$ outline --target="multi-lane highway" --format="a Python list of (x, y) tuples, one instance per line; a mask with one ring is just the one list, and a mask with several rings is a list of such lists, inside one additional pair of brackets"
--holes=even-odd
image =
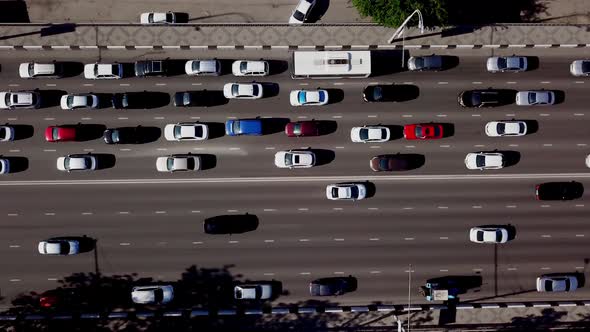
[[(249, 280), (276, 279), (290, 292), (276, 301), (289, 302), (308, 299), (307, 282), (321, 276), (353, 275), (358, 278), (358, 291), (332, 300), (339, 303), (400, 302), (407, 300), (408, 264), (412, 264), (413, 289), (429, 278), (450, 275), (482, 275), (481, 291), (466, 294), (461, 299), (567, 299), (588, 297), (585, 287), (572, 294), (536, 294), (534, 278), (543, 273), (585, 271), (590, 233), (586, 198), (565, 202), (541, 202), (534, 199), (534, 185), (542, 182), (576, 180), (590, 186), (584, 159), (589, 152), (587, 128), (588, 81), (570, 76), (569, 62), (584, 57), (583, 51), (546, 50), (544, 54), (523, 54), (540, 56), (540, 68), (521, 74), (486, 74), (485, 60), (490, 50), (448, 53), (461, 57), (458, 67), (440, 73), (396, 73), (359, 80), (292, 80), (286, 71), (257, 80), (280, 85), (278, 95), (255, 101), (232, 101), (217, 107), (180, 109), (170, 106), (148, 110), (96, 110), (64, 111), (57, 107), (34, 110), (2, 111), (0, 122), (34, 126), (33, 137), (0, 145), (1, 155), (28, 157), (28, 169), (2, 177), (0, 212), (4, 226), (0, 236), (0, 256), (4, 261), (0, 282), (5, 304), (19, 292), (57, 287), (56, 280), (75, 272), (94, 272), (97, 266), (104, 275), (132, 273), (165, 281), (175, 281), (191, 265), (214, 268), (232, 264), (230, 272)], [(114, 81), (88, 81), (81, 76), (56, 80), (19, 80), (17, 66), (26, 60), (113, 61), (131, 62), (143, 58), (187, 59), (208, 57), (289, 60), (287, 52), (172, 52), (148, 54), (124, 51), (60, 53), (56, 51), (1, 54), (0, 89), (13, 91), (31, 89), (102, 93), (145, 90), (167, 92), (207, 89), (219, 91), (226, 82), (252, 81), (227, 75), (211, 78), (192, 78), (184, 75), (162, 78), (130, 78)], [(221, 137), (201, 142), (166, 142), (163, 137), (149, 144), (119, 146), (107, 145), (100, 139), (83, 142), (46, 143), (42, 132), (48, 125), (85, 123), (111, 127), (141, 125), (162, 128), (168, 123), (195, 121), (220, 124), (231, 118), (250, 118), (258, 116), (286, 120), (324, 120), (336, 123), (335, 133), (313, 138), (288, 138), (281, 132), (259, 137)], [(551, 89), (565, 91), (565, 100), (556, 106), (523, 108), (511, 105), (493, 109), (462, 109), (455, 100), (461, 90), (491, 87), (514, 89)], [(350, 142), (350, 128), (366, 124), (402, 125), (423, 122), (445, 123), (455, 128), (452, 137), (430, 141), (406, 141), (402, 138), (379, 144), (359, 144)], [(84, 234), (97, 239), (97, 253), (68, 257), (45, 257), (36, 252), (37, 241), (53, 236)], [(154, 169), (157, 156), (190, 152), (216, 155), (216, 167), (199, 173), (161, 174)], [(243, 213), (256, 214), (260, 223), (256, 231), (229, 236), (204, 235), (201, 221), (210, 216)], [(402, 103), (366, 104), (360, 95), (365, 84), (391, 82), (413, 84), (421, 90), (417, 99)], [(55, 168), (57, 156), (86, 152), (115, 155), (116, 161), (112, 168), (86, 173), (62, 173)], [(277, 169), (272, 162), (275, 151), (303, 147), (324, 150), (326, 164), (306, 170)], [(499, 171), (469, 172), (463, 163), (466, 153), (496, 149), (519, 152), (519, 161)], [(426, 164), (415, 170), (384, 175), (373, 173), (368, 166), (371, 156), (398, 152), (424, 155)], [(359, 202), (335, 202), (325, 199), (325, 185), (348, 180), (370, 180), (375, 186), (374, 196)], [(516, 240), (501, 246), (478, 245), (468, 242), (468, 229), (474, 225), (510, 223), (517, 228)], [(288, 94), (291, 89), (324, 87), (343, 95), (343, 99), (324, 107), (296, 108), (289, 106)], [(486, 138), (483, 127), (487, 121), (516, 118), (538, 124), (537, 132), (518, 138)], [(496, 54), (513, 54), (510, 50), (497, 50)]]

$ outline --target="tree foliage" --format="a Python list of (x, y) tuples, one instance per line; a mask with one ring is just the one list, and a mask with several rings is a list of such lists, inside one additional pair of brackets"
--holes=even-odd
[[(361, 15), (365, 17), (370, 16), (374, 22), (390, 27), (397, 27), (416, 9), (420, 10), (423, 16), (425, 26), (433, 27), (434, 26), (444, 26), (448, 24), (447, 0), (352, 0), (353, 5), (355, 6)], [(413, 26), (416, 24), (410, 24)]]

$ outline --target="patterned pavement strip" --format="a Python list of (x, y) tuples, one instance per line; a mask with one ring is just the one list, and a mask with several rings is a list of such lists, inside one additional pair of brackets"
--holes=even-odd
[[(393, 33), (394, 29), (368, 24), (317, 24), (302, 26), (295, 26), (271, 24), (215, 24), (160, 26), (118, 25), (63, 24), (54, 26), (42, 25), (0, 25), (0, 49), (15, 49), (37, 50), (66, 48), (77, 49), (91, 49), (100, 48), (129, 49), (175, 48), (189, 50), (193, 48), (224, 49), (258, 48), (262, 49), (281, 48), (295, 49), (305, 47), (319, 49), (377, 48), (392, 47), (387, 41)], [(515, 24), (503, 25), (428, 29), (421, 36), (417, 29), (408, 29), (403, 43), (407, 48), (423, 47), (465, 48), (552, 47), (590, 47), (590, 25), (565, 25)], [(401, 48), (402, 40), (397, 40), (393, 42)]]

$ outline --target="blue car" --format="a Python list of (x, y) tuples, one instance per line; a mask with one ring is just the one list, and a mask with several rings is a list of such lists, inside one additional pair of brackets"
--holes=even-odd
[(225, 125), (226, 135), (230, 136), (249, 135), (263, 135), (262, 120), (258, 119), (238, 119), (236, 120), (228, 120)]

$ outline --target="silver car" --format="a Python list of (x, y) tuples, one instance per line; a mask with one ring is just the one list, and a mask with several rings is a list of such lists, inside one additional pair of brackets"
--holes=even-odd
[(0, 109), (9, 109), (32, 108), (39, 108), (41, 103), (41, 99), (39, 93), (35, 91), (27, 91), (13, 92), (10, 91), (6, 92), (0, 92)]
[(63, 95), (60, 100), (60, 105), (62, 109), (67, 110), (72, 110), (82, 108), (97, 108), (99, 101), (98, 96), (91, 94), (69, 94), (67, 95)]
[(385, 142), (389, 140), (391, 136), (390, 128), (383, 126), (364, 126), (362, 127), (352, 127), (350, 135), (351, 141), (357, 143), (376, 143)]
[(137, 304), (165, 304), (171, 301), (174, 297), (174, 291), (172, 285), (150, 285), (148, 286), (139, 286), (133, 287), (131, 294), (132, 301)]
[(429, 55), (431, 56), (426, 56), (410, 57), (407, 64), (409, 71), (438, 71), (442, 69), (442, 56), (434, 55)]
[(238, 300), (263, 300), (270, 299), (273, 295), (272, 284), (264, 283), (258, 283), (256, 284), (250, 284), (238, 285), (234, 287), (234, 298)]
[(326, 187), (326, 197), (330, 200), (361, 200), (366, 198), (367, 190), (366, 186), (364, 184), (350, 183), (342, 183), (340, 184), (331, 184)]
[(262, 98), (263, 94), (263, 86), (258, 83), (228, 83), (224, 85), (223, 92), (225, 97), (229, 99), (258, 99)]
[(528, 62), (526, 57), (520, 56), (508, 56), (504, 57), (488, 57), (486, 64), (487, 71), (492, 73), (503, 72), (523, 72), (527, 70), (528, 66)]
[(185, 71), (187, 75), (196, 76), (219, 76), (221, 73), (221, 65), (220, 61), (213, 59), (209, 60), (190, 60), (185, 63)]
[(562, 275), (544, 275), (537, 278), (536, 283), (536, 288), (538, 292), (568, 292), (576, 290), (578, 287), (578, 280), (575, 275), (567, 274)]
[(38, 252), (43, 255), (74, 255), (80, 253), (80, 242), (74, 239), (56, 238), (51, 238), (44, 241), (40, 241), (38, 244)]
[(67, 156), (57, 158), (57, 169), (61, 171), (65, 171), (69, 172), (74, 171), (91, 171), (97, 169), (98, 162), (97, 157), (89, 154), (72, 154)]
[(529, 91), (519, 91), (516, 95), (516, 105), (521, 106), (540, 106), (553, 105), (555, 102), (555, 94), (553, 91), (545, 90), (531, 90)]
[(156, 163), (156, 167), (159, 172), (167, 172), (190, 171), (197, 171), (201, 169), (201, 157), (197, 155), (192, 155), (189, 154), (185, 155), (172, 155), (168, 156), (158, 157)]

